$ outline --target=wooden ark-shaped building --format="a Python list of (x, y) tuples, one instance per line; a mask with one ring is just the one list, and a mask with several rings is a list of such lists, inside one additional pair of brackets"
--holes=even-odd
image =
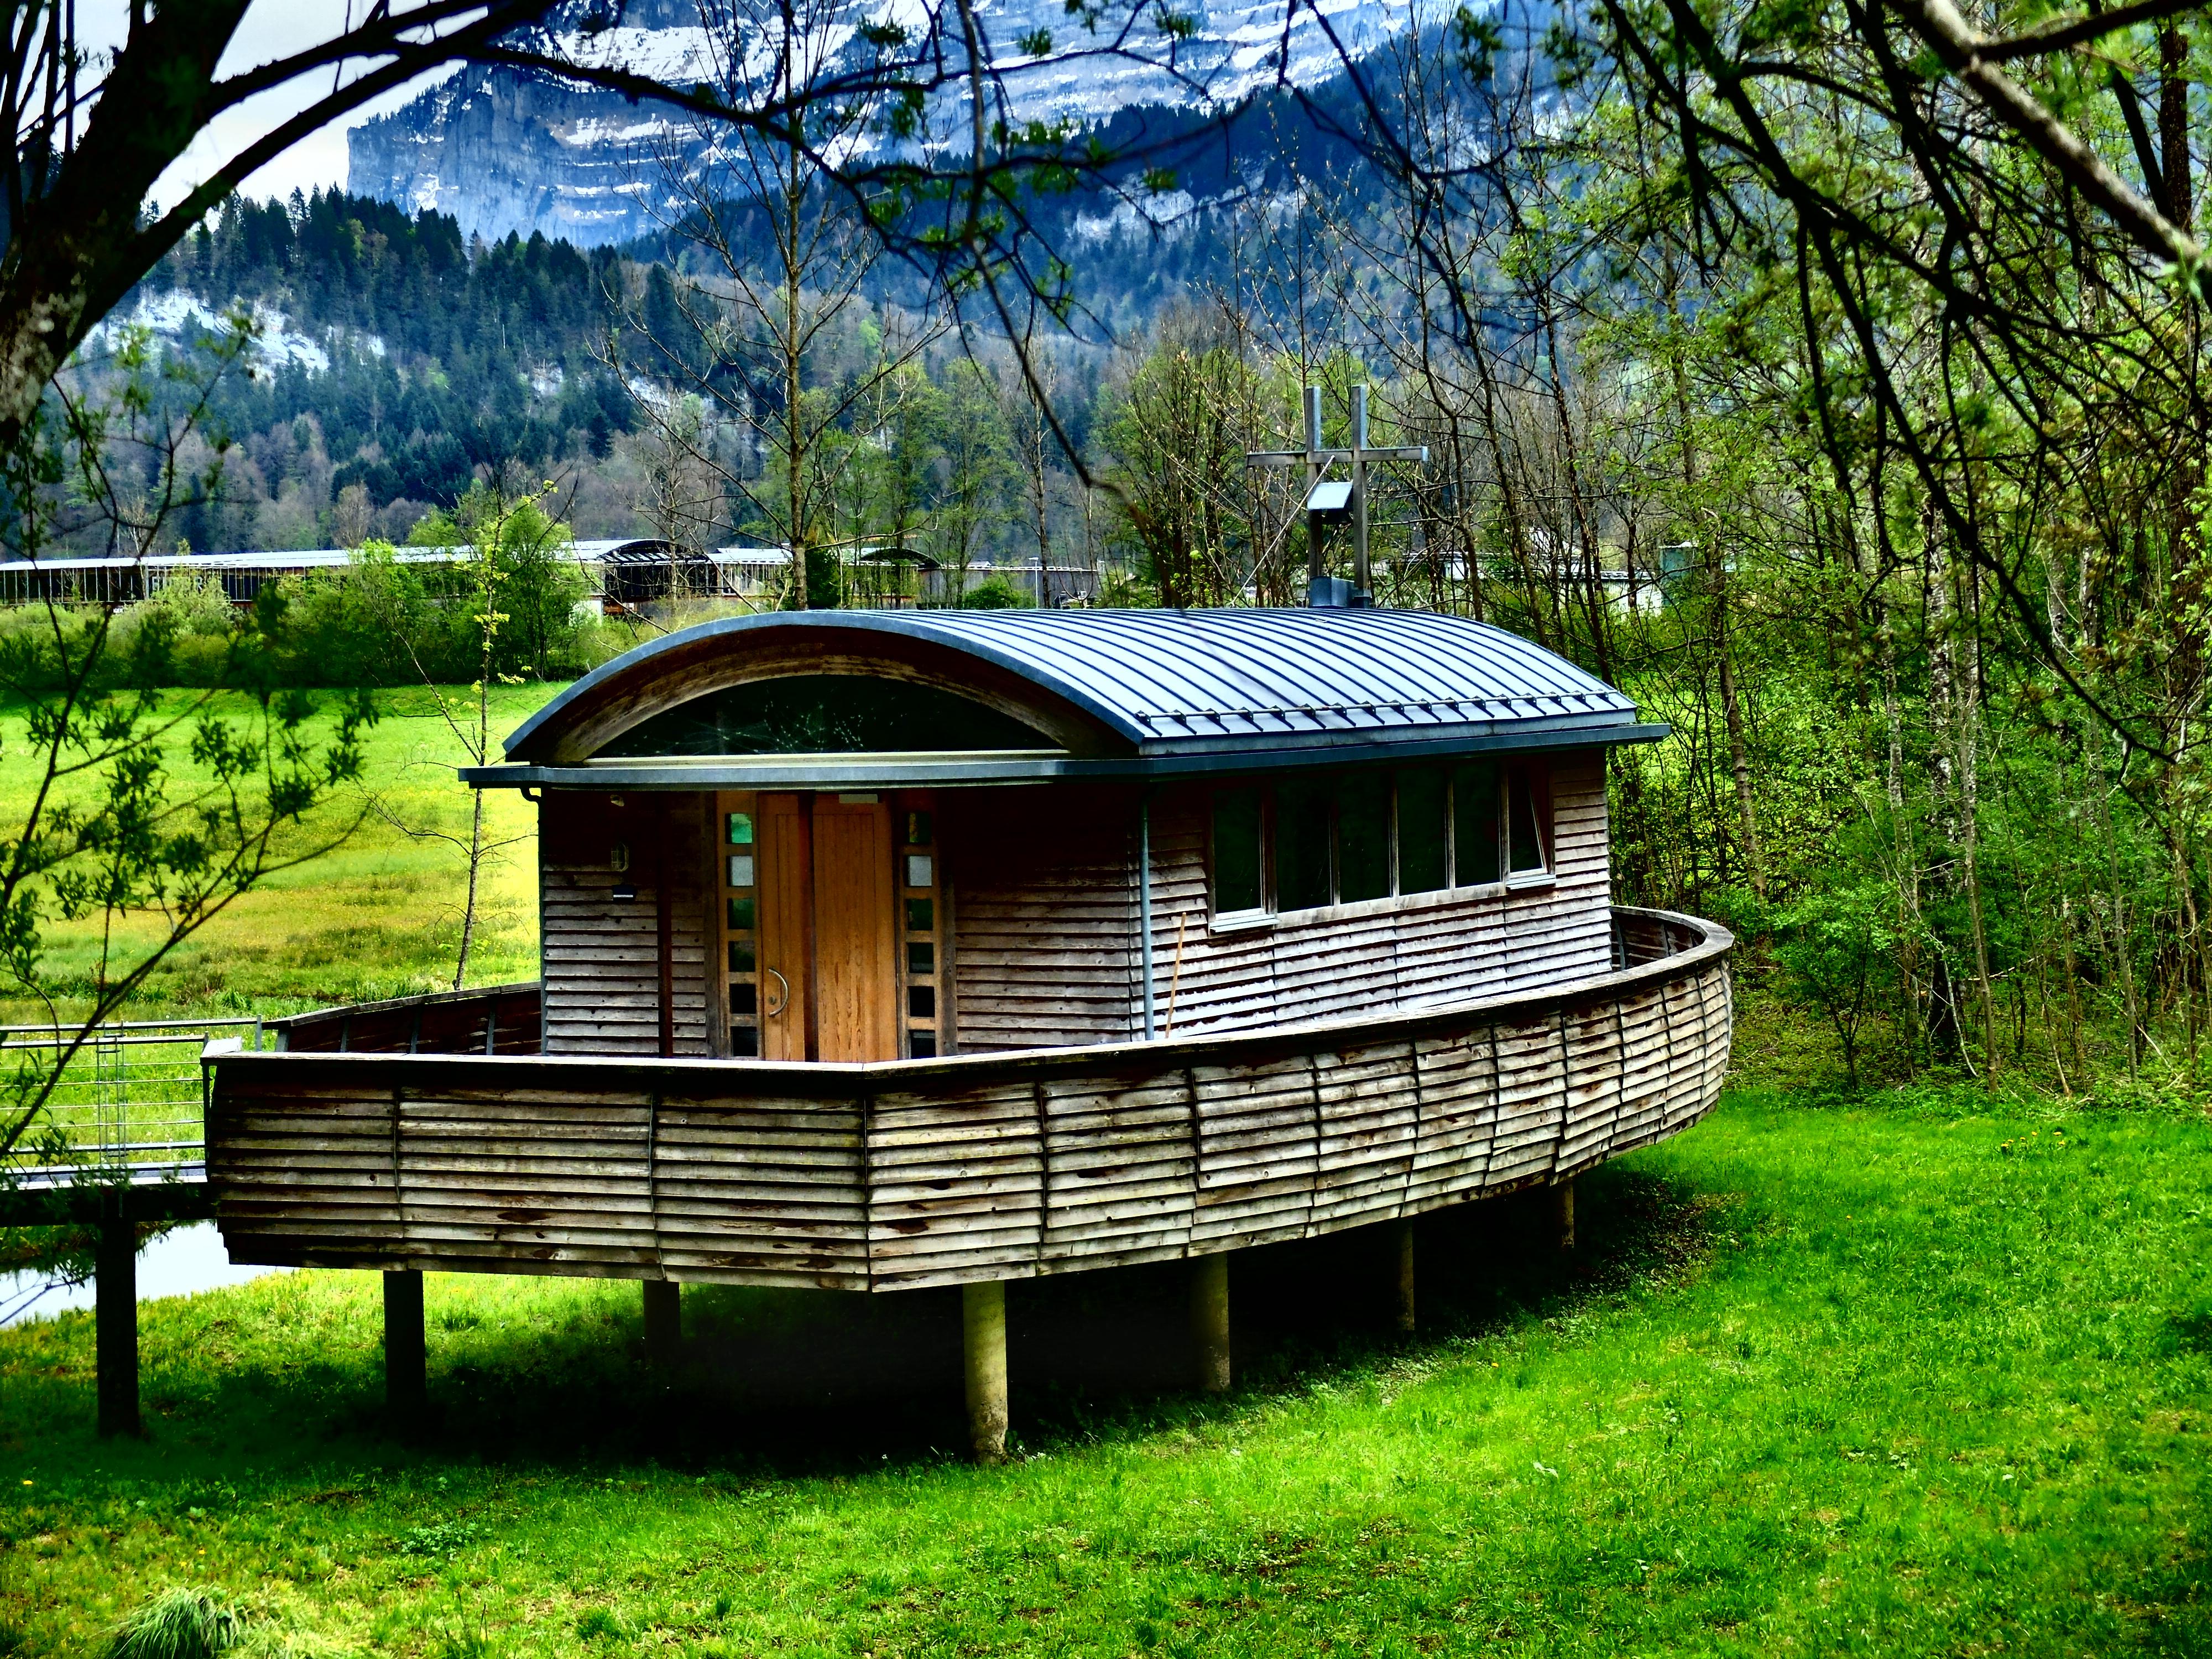
[[(1694, 1121), (1716, 1098), (1730, 1035), (1726, 933), (1709, 922), (1610, 904), (1605, 750), (1657, 735), (1620, 692), (1496, 627), (1423, 612), (1316, 610), (793, 612), (708, 623), (641, 647), (575, 683), (511, 736), (503, 762), (463, 774), (475, 787), (523, 788), (539, 804), (542, 982), (299, 1017), (283, 1054), (211, 1056), (210, 1175), (232, 1255), (253, 1261), (637, 1277), (665, 1310), (682, 1280), (869, 1290), (965, 1285), (978, 1447), (1003, 1434), (1003, 1283), (1013, 1278), (1184, 1257), (1225, 1344), (1225, 1255), (1244, 1246), (1375, 1224), (1572, 1174)], [(1225, 1382), (1225, 1346), (1200, 1370)]]

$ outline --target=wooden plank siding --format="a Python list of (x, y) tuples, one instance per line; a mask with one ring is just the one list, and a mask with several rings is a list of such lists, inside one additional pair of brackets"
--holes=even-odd
[(1080, 787), (945, 791), (939, 797), (937, 829), (951, 915), (953, 1029), (959, 1053), (1115, 1042), (1140, 1036), (1135, 851), (1137, 793), (1134, 790)]
[[(1150, 801), (1156, 1006), (1164, 1034), (1234, 1031), (1513, 993), (1583, 977), (1611, 966), (1608, 848), (1603, 756), (1590, 749), (1551, 757), (1551, 879), (1533, 885), (1410, 896), (1217, 927), (1210, 913), (1207, 856), (1211, 791), (1200, 784), (1162, 789)], [(940, 811), (953, 898), (957, 1045), (962, 1053), (1131, 1041), (1142, 1034), (1141, 946), (1137, 894), (1138, 792), (1097, 789), (947, 791)]]
[[(550, 791), (540, 804), (541, 932), (544, 972), (544, 1053), (653, 1056), (661, 1052), (660, 882), (668, 883), (672, 1051), (678, 1055), (706, 1055), (718, 1051), (712, 1035), (720, 1016), (708, 965), (720, 933), (710, 911), (711, 796), (701, 794), (605, 796)], [(615, 870), (612, 853), (618, 845), (629, 852), (627, 871)], [(624, 881), (635, 885), (635, 898), (616, 900), (613, 890)]]
[(279, 1048), (295, 1051), (468, 1054), (537, 1054), (542, 1052), (542, 987), (534, 981), (318, 1010), (276, 1018), (266, 1023)]
[(870, 1291), (992, 1280), (1203, 1254), (1340, 1231), (1562, 1177), (1695, 1122), (1717, 1098), (1730, 1038), (1729, 935), (1689, 917), (1619, 911), (1606, 955), (1633, 964), (1543, 989), (1327, 1022), (1124, 1044), (865, 1065), (742, 1063), (650, 1058), (209, 1052), (208, 1170), (228, 1249), (240, 1262), (558, 1273)]

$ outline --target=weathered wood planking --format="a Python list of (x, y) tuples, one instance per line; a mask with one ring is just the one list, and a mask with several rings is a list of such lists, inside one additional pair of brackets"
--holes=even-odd
[(294, 1051), (466, 1054), (536, 1054), (542, 1051), (542, 987), (537, 981), (313, 1011), (268, 1021), (278, 1048)]
[[(555, 790), (540, 804), (541, 931), (544, 972), (544, 1053), (652, 1056), (660, 1052), (662, 992), (659, 882), (668, 885), (671, 1008), (674, 1053), (685, 1056), (711, 1054), (709, 953), (720, 937), (709, 908), (710, 795), (699, 794), (607, 796)], [(626, 883), (635, 889), (635, 898), (615, 899), (615, 890)], [(626, 868), (615, 869), (617, 848), (626, 853)]]
[(1725, 931), (1686, 917), (1620, 910), (1608, 952), (1635, 965), (1540, 991), (1343, 1020), (1106, 1047), (1006, 1052), (884, 1065), (816, 1065), (655, 1059), (211, 1053), (207, 1163), (227, 1246), (243, 1262), (560, 1273), (874, 1291), (999, 1279), (1215, 1252), (1370, 1224), (1571, 1174), (1684, 1127), (1711, 1107), (1725, 1067), (1732, 1015)]
[(1119, 1042), (1139, 1035), (1136, 876), (1133, 860), (1137, 794), (1128, 789), (1066, 788), (945, 791), (939, 799), (939, 834), (952, 908), (955, 969), (952, 985), (957, 1043), (962, 1053)]
[[(1173, 1003), (1173, 1035), (1232, 1031), (1500, 995), (1601, 973), (1613, 965), (1603, 757), (1585, 749), (1552, 756), (1552, 878), (1532, 885), (1421, 895), (1216, 928), (1208, 903), (1206, 855), (1211, 790), (1201, 784), (1161, 789), (1150, 802), (1156, 996), (1164, 1030)], [(1136, 898), (1138, 791), (1096, 788), (1072, 805), (1066, 791), (980, 790), (948, 793), (940, 810), (955, 904), (957, 1040), (962, 1053), (1130, 1041), (1142, 1032), (1141, 943)]]
[[(1551, 878), (1530, 886), (1423, 895), (1216, 929), (1208, 907), (1206, 841), (1211, 794), (1199, 784), (1161, 790), (1151, 802), (1156, 992), (1160, 1019), (1174, 1014), (1172, 1034), (1224, 1032), (1496, 996), (1601, 972), (1611, 964), (1603, 759), (1599, 750), (1566, 750), (1551, 757)], [(948, 793), (938, 807), (946, 873), (952, 1048), (964, 1054), (1131, 1042), (1143, 1030), (1135, 832), (1139, 793), (1130, 787), (1079, 787), (1053, 791), (988, 789)], [(540, 806), (544, 1053), (647, 1056), (660, 1052), (661, 1000), (659, 887), (664, 869), (670, 890), (672, 1019), (676, 1054), (717, 1053), (709, 796), (611, 796), (554, 791)], [(627, 871), (613, 869), (615, 848), (629, 850)], [(658, 815), (668, 813), (665, 855)], [(626, 882), (636, 897), (612, 897)]]

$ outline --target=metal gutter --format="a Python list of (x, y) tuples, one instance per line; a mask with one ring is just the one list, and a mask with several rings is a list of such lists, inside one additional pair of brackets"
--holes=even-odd
[(1671, 733), (1668, 724), (1625, 723), (1580, 727), (1560, 726), (1443, 738), (1425, 737), (1378, 740), (1376, 733), (1327, 734), (1328, 741), (1257, 750), (1246, 747), (1109, 758), (866, 756), (664, 758), (562, 766), (506, 763), (459, 769), (459, 781), (478, 787), (548, 787), (600, 792), (637, 790), (912, 788), (1093, 781), (1139, 781), (1382, 762), (1406, 762), (1466, 756), (1656, 742)]

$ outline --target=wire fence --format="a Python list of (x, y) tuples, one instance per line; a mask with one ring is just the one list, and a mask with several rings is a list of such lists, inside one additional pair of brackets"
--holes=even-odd
[[(62, 1063), (63, 1071), (36, 1122), (15, 1150), (17, 1180), (42, 1186), (94, 1174), (143, 1179), (198, 1175), (204, 1159), (204, 1047), (217, 1036), (237, 1038), (252, 1050), (264, 1047), (264, 1021), (257, 1017), (218, 1019), (114, 1022), (100, 1026)], [(78, 1033), (50, 1026), (0, 1026), (0, 1085), (27, 1070), (52, 1067)]]

